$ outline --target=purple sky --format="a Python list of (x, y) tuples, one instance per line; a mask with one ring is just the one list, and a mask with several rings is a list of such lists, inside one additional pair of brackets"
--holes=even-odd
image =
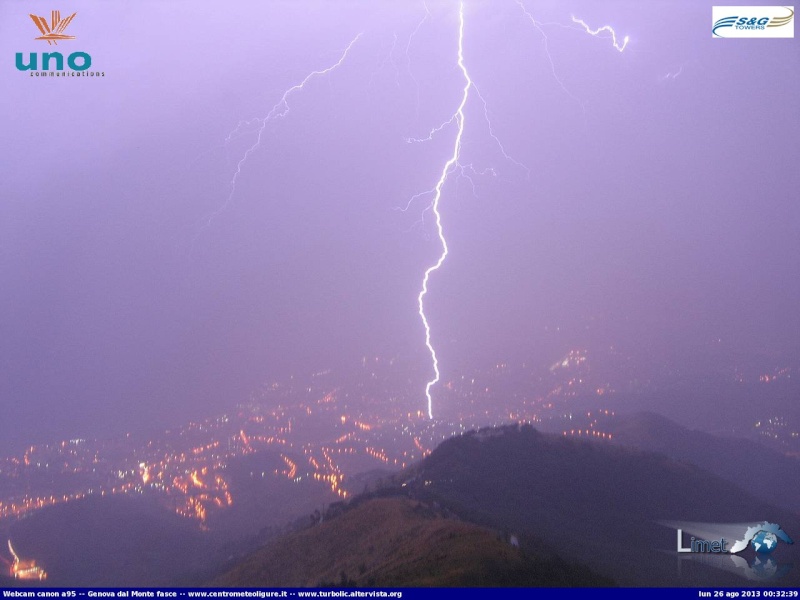
[[(0, 450), (66, 436), (92, 436), (182, 421), (234, 402), (267, 378), (339, 364), (369, 353), (400, 354), (429, 370), (415, 302), (422, 272), (439, 254), (430, 214), (419, 228), (424, 200), (405, 213), (392, 210), (433, 185), (452, 147), (452, 126), (428, 144), (406, 144), (451, 117), (463, 85), (456, 63), (458, 2), (429, 2), (430, 14), (409, 45), (409, 36), (426, 13), (422, 2), (353, 0), (342, 2), (35, 2), (0, 3), (0, 164), (3, 176), (0, 209)], [(534, 352), (545, 328), (563, 328), (565, 344), (615, 344), (656, 362), (704, 351), (714, 342), (739, 355), (797, 357), (800, 352), (800, 170), (800, 53), (797, 40), (711, 40), (711, 2), (524, 2), (547, 34), (552, 67), (538, 32), (513, 0), (466, 2), (464, 51), (467, 68), (488, 104), (493, 132), (530, 174), (504, 159), (491, 138), (477, 95), (467, 103), (462, 164), (497, 174), (449, 180), (441, 204), (451, 255), (432, 281), (428, 306), (443, 369), (467, 369), (497, 357)], [(78, 13), (59, 52), (87, 51), (105, 78), (39, 81), (15, 69), (14, 54), (47, 51), (27, 13), (46, 15), (53, 9)], [(200, 232), (200, 225), (226, 201), (237, 162), (254, 138), (224, 141), (241, 120), (265, 116), (284, 91), (315, 70), (332, 65), (357, 33), (364, 33), (341, 68), (291, 96), (291, 113), (267, 126), (261, 147), (245, 163), (232, 202)], [(624, 53), (570, 26), (570, 14), (632, 37)]]

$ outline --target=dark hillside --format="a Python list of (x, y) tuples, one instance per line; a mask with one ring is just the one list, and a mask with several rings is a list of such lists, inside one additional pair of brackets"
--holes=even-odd
[[(674, 461), (662, 455), (604, 443), (595, 443), (542, 434), (529, 427), (508, 427), (469, 434), (443, 442), (412, 474), (406, 486), (417, 497), (444, 505), (461, 517), (483, 525), (520, 533), (523, 543), (535, 546), (542, 539), (566, 559), (579, 560), (624, 584), (709, 585), (713, 582), (734, 585), (741, 582), (718, 570), (686, 569), (678, 578), (675, 531), (659, 524), (660, 520), (738, 523), (768, 520), (783, 524), (787, 531), (800, 532), (797, 516), (754, 498), (731, 483), (687, 463)], [(796, 557), (798, 545), (780, 547), (782, 561)]]

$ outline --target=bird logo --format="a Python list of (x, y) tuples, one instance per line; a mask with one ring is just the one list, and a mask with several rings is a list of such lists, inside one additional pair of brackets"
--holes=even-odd
[(64, 32), (77, 14), (76, 12), (62, 20), (60, 11), (54, 9), (51, 13), (50, 23), (43, 17), (32, 14), (28, 15), (43, 35), (34, 39), (47, 41), (48, 45), (52, 44), (57, 45), (58, 41), (75, 39), (75, 36), (66, 35)]

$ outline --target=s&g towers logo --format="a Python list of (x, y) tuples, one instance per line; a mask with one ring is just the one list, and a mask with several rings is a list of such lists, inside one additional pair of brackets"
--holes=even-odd
[(717, 38), (794, 38), (794, 6), (713, 6), (712, 11), (712, 37)]
[[(23, 52), (16, 52), (15, 64), (18, 71), (29, 71), (30, 77), (105, 77), (105, 72), (91, 71), (92, 57), (89, 53), (82, 51), (77, 51), (69, 54), (65, 57), (61, 52), (30, 52), (26, 58)], [(67, 29), (76, 17), (77, 13), (73, 13), (63, 19), (59, 10), (52, 10), (49, 22), (45, 17), (29, 14), (30, 18), (41, 34), (33, 39), (37, 41), (46, 41), (48, 45), (58, 45), (58, 42), (75, 40), (77, 36), (66, 33)]]

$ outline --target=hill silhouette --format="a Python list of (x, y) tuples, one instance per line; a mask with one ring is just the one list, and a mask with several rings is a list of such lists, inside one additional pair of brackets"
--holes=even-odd
[(255, 553), (212, 583), (216, 586), (240, 587), (370, 586), (402, 587), (411, 586), (453, 586), (457, 587), (496, 586), (529, 587), (533, 586), (608, 585), (609, 581), (593, 574), (584, 568), (569, 564), (554, 556), (533, 556), (512, 545), (509, 538), (489, 529), (445, 517), (441, 511), (418, 501), (400, 497), (363, 498), (335, 518), (300, 532), (285, 536)]
[(621, 444), (661, 453), (677, 460), (689, 462), (737, 484), (746, 491), (763, 500), (796, 512), (800, 512), (800, 461), (749, 439), (716, 436), (705, 432), (687, 429), (658, 414), (646, 412), (620, 416), (609, 426), (616, 442)]
[[(743, 523), (769, 520), (783, 524), (787, 531), (800, 532), (799, 516), (757, 499), (731, 483), (693, 465), (650, 452), (599, 442), (592, 442), (540, 433), (524, 425), (476, 431), (444, 442), (418, 466), (407, 473), (406, 490), (425, 501), (440, 503), (465, 519), (487, 526), (519, 533), (523, 546), (537, 547), (543, 540), (568, 560), (578, 560), (625, 585), (741, 585), (742, 581), (724, 572), (707, 568), (683, 568), (678, 575), (675, 531), (658, 524), (662, 521), (697, 521), (727, 523)], [(780, 548), (783, 561), (798, 558), (797, 544)]]

